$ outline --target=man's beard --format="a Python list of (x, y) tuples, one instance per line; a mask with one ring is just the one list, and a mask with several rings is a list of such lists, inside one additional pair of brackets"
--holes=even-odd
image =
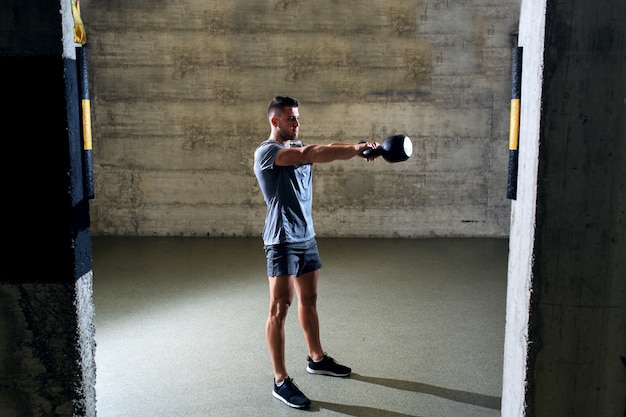
[(281, 131), (280, 134), (282, 140), (284, 141), (288, 141), (297, 139), (298, 135), (298, 134), (296, 131), (295, 133), (290, 131), (287, 133)]

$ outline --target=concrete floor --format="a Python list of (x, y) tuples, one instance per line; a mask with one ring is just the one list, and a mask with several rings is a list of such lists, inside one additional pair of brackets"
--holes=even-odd
[(272, 397), (272, 373), (264, 335), (268, 303), (268, 294), (264, 255), (260, 238), (129, 238), (97, 237), (93, 239), (97, 382), (97, 411), (99, 417), (291, 416), (313, 413), (317, 416), (438, 417), (500, 417), (508, 240), (497, 239), (317, 239), (324, 264), (321, 274), (318, 305), (323, 346), (330, 355), (353, 369), (353, 377), (346, 379), (309, 375), (305, 370), (307, 352), (293, 305), (288, 318), (286, 356), (290, 375), (313, 402), (310, 411), (293, 410)]

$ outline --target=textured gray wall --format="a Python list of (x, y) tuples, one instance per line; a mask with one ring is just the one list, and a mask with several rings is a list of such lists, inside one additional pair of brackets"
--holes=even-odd
[(252, 171), (254, 148), (270, 134), (265, 110), (270, 98), (281, 93), (295, 96), (301, 100), (301, 139), (308, 143), (351, 142), (382, 139), (389, 134), (406, 133), (413, 138), (415, 153), (407, 162), (394, 164), (356, 160), (316, 166), (314, 213), (318, 235), (359, 237), (508, 236), (510, 203), (506, 198), (512, 32), (517, 32), (520, 0), (432, 1), (252, 1), (224, 2), (200, 0), (173, 2), (147, 0), (104, 2), (85, 0), (80, 4), (87, 32), (91, 76), (96, 196), (90, 207), (93, 235), (259, 236), (266, 208)]
[(519, 41), (524, 50), (524, 67), (520, 135), (520, 169), (518, 197), (512, 206), (507, 289), (506, 333), (504, 350), (502, 417), (586, 417), (591, 416), (626, 417), (626, 227), (626, 125), (626, 3), (622, 0), (564, 2), (560, 0), (523, 0)]
[(73, 37), (74, 22), (69, 1), (9, 0), (0, 3), (0, 60), (3, 101), (11, 104), (3, 109), (4, 155), (11, 155), (12, 164), (7, 164), (2, 176), (6, 225), (3, 230), (3, 238), (10, 243), (3, 253), (4, 272), (0, 278), (0, 417), (96, 417), (95, 330), (93, 326), (94, 307), (92, 302), (91, 243), (88, 225), (88, 203), (83, 194), (78, 84)]

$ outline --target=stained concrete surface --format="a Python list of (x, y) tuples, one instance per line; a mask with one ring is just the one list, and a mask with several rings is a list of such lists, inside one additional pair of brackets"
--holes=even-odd
[[(332, 357), (353, 368), (352, 378), (342, 379), (306, 374), (306, 349), (293, 304), (286, 325), (286, 358), (290, 375), (313, 402), (310, 411), (319, 416), (346, 416), (500, 417), (508, 240), (504, 239), (341, 239), (319, 238), (318, 242), (324, 266), (321, 273), (318, 305), (323, 346)], [(171, 237), (141, 238), (97, 237), (93, 240), (97, 383), (97, 409), (99, 417), (220, 416), (286, 416), (306, 413), (286, 406), (271, 397), (272, 372), (263, 332), (269, 303), (262, 242), (257, 238), (189, 238)]]

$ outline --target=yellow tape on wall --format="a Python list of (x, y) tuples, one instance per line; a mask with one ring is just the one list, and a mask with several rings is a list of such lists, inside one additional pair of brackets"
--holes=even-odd
[(83, 138), (83, 150), (92, 150), (92, 142), (91, 119), (90, 100), (82, 100), (82, 116)]
[(519, 140), (520, 109), (520, 99), (511, 99), (510, 125), (509, 150), (518, 150)]

